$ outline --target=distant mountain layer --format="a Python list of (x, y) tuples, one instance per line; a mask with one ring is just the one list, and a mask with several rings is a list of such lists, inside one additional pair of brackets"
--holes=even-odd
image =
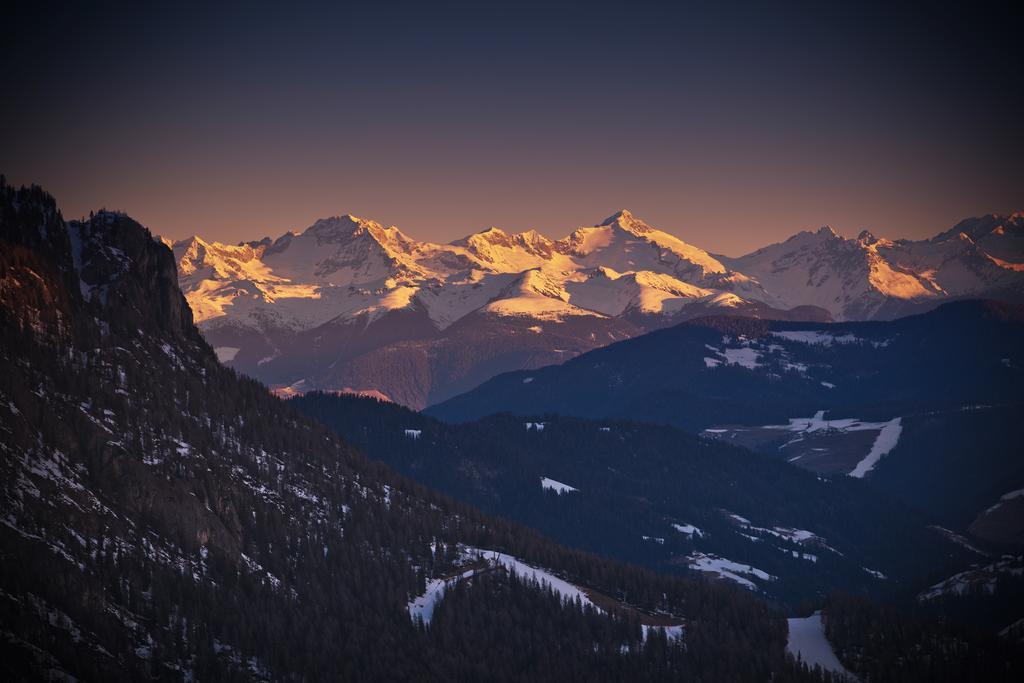
[(804, 323), (724, 317), (705, 317), (592, 351), (559, 365), (499, 375), (474, 390), (427, 409), (428, 413), (448, 420), (465, 421), (504, 411), (532, 415), (543, 412), (592, 417), (618, 417), (660, 422), (698, 431), (723, 425), (789, 425), (788, 420), (802, 418), (812, 430), (821, 410), (833, 417), (854, 413), (859, 418), (876, 420), (918, 412), (1020, 403), (1024, 396), (1024, 306), (984, 301), (951, 302), (927, 313), (889, 321), (830, 323)]
[(467, 390), (501, 371), (534, 368), (563, 361), (588, 350), (689, 319), (716, 313), (771, 319), (821, 321), (895, 318), (955, 298), (983, 296), (1006, 300), (1024, 300), (1024, 214), (970, 219), (928, 241), (881, 240), (865, 232), (856, 239), (844, 239), (829, 228), (800, 234), (735, 260), (706, 252), (621, 211), (595, 226), (578, 228), (562, 240), (552, 240), (534, 231), (510, 235), (494, 227), (449, 244), (418, 242), (395, 228), (351, 216), (321, 219), (304, 231), (233, 246), (193, 238), (173, 244), (182, 289), (203, 332), (223, 361), (289, 394), (313, 389), (371, 391), (418, 409)]
[(703, 434), (707, 438), (744, 446), (824, 475), (842, 474), (866, 479), (895, 496), (928, 510), (942, 524), (978, 539), (1019, 547), (1024, 544), (1018, 496), (1024, 487), (1024, 461), (1018, 455), (1024, 426), (1024, 306), (986, 301), (949, 302), (930, 312), (891, 321), (816, 324), (715, 317), (692, 321), (595, 350), (560, 365), (499, 375), (465, 394), (426, 409), (427, 414), (454, 422), (473, 421), (499, 412), (533, 416), (549, 413), (604, 419), (633, 419), (672, 425)]

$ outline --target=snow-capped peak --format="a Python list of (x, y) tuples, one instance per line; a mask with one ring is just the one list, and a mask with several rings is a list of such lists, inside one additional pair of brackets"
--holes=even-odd
[(332, 234), (340, 230), (350, 232), (371, 224), (380, 225), (371, 221), (367, 221), (351, 214), (345, 214), (338, 216), (333, 216), (316, 220), (313, 224), (306, 228), (301, 234)]
[(637, 218), (627, 209), (623, 209), (610, 216), (600, 223), (598, 227), (607, 226), (615, 226), (633, 234), (638, 235), (655, 232), (654, 228)]
[(934, 237), (931, 241), (938, 242), (954, 239), (961, 239), (959, 235), (963, 234), (976, 241), (992, 236), (1003, 236), (1016, 233), (1019, 237), (1024, 237), (1024, 212), (1015, 212), (1009, 215), (990, 214), (978, 217), (974, 217), (962, 220), (952, 228)]
[(724, 265), (707, 252), (653, 227), (636, 218), (628, 210), (621, 210), (597, 226), (580, 228), (555, 244), (560, 253), (568, 255), (587, 267), (607, 266), (619, 272), (632, 272), (644, 270), (671, 274), (693, 284), (703, 283), (710, 277), (719, 277), (727, 271)]
[(610, 216), (598, 225), (609, 225), (624, 219), (626, 221), (634, 219), (632, 213), (627, 209), (621, 209)]
[(403, 234), (398, 228), (393, 226), (385, 228), (378, 222), (357, 217), (349, 214), (343, 216), (320, 219), (301, 233), (301, 236), (314, 236), (320, 244), (345, 242), (355, 238), (364, 237), (372, 239), (383, 247), (405, 251), (416, 242)]
[(820, 236), (830, 238), (838, 238), (842, 239), (841, 235), (830, 225), (823, 225), (818, 229), (817, 234)]
[(252, 279), (258, 281), (271, 278), (260, 260), (266, 248), (265, 242), (254, 247), (251, 242), (238, 245), (228, 245), (216, 242), (208, 242), (197, 236), (176, 242), (171, 246), (177, 262), (179, 278), (218, 279)]

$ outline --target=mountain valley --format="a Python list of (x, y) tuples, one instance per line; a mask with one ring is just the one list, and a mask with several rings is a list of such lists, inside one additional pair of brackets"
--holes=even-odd
[[(797, 658), (786, 616), (824, 610), (816, 624), (854, 676), (903, 680), (889, 648), (859, 639), (860, 625), (888, 619), (919, 655), (914, 670), (942, 662), (937, 680), (957, 680), (965, 666), (991, 680), (1014, 680), (1024, 664), (1005, 598), (1019, 593), (1017, 561), (998, 554), (1017, 547), (1015, 460), (1004, 452), (1018, 397), (1019, 312), (1009, 304), (966, 302), (892, 322), (826, 324), (796, 313), (797, 322), (706, 316), (643, 335), (616, 317), (571, 313), (564, 321), (601, 319), (612, 343), (561, 364), (489, 379), (481, 370), (479, 387), (435, 406), (430, 413), (470, 424), (449, 424), (378, 398), (310, 392), (287, 403), (229, 366), (193, 323), (193, 307), (178, 286), (180, 258), (129, 216), (106, 211), (65, 223), (53, 198), (37, 187), (15, 189), (0, 178), (0, 392), (3, 516), (0, 520), (0, 669), (5, 679), (190, 680), (376, 679), (427, 680), (838, 680), (842, 672), (813, 669)], [(931, 487), (909, 496), (900, 482), (916, 476), (919, 464), (881, 478), (890, 463), (912, 463), (921, 453), (898, 457), (910, 439), (937, 443), (944, 472), (969, 471), (950, 435), (989, 427), (994, 448), (965, 495), (941, 515), (945, 493)], [(744, 443), (722, 425), (758, 425), (798, 436), (820, 431), (856, 439), (846, 450), (871, 449), (899, 418), (896, 445), (862, 467), (864, 455), (807, 471), (770, 452), (772, 441)], [(523, 353), (507, 340), (537, 319), (505, 316), (499, 299), (494, 349)], [(697, 254), (680, 273), (722, 282), (726, 276)], [(338, 266), (363, 273), (369, 256)], [(413, 309), (397, 308), (379, 319), (399, 320)], [(952, 406), (979, 406), (949, 420)], [(944, 622), (945, 613), (958, 613), (966, 626)], [(416, 377), (398, 365), (394, 381)], [(478, 311), (448, 326), (470, 325)], [(891, 618), (878, 602), (903, 610)], [(942, 361), (943, 377), (926, 375)], [(687, 389), (665, 393), (666, 381)], [(953, 645), (969, 641), (969, 656)]]
[[(53, 199), (39, 188), (13, 189), (0, 179), (0, 390), (3, 516), (0, 520), (0, 669), (5, 680), (68, 679), (124, 680), (451, 679), (619, 680), (627, 676), (672, 680), (774, 677), (779, 680), (821, 680), (785, 656), (785, 620), (745, 591), (698, 580), (665, 576), (564, 548), (521, 526), (489, 517), (396, 474), (273, 397), (263, 386), (221, 366), (195, 326), (177, 283), (172, 253), (123, 214), (100, 212), (87, 221), (64, 223)], [(740, 662), (726, 654), (737, 646), (751, 654)]]

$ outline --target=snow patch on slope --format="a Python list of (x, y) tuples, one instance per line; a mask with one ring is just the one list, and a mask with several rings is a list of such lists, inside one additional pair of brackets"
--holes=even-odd
[(897, 444), (902, 431), (901, 418), (898, 417), (884, 424), (874, 442), (869, 453), (863, 458), (849, 474), (850, 477), (862, 478), (875, 468), (880, 459), (889, 453)]
[(749, 590), (757, 590), (757, 586), (750, 579), (755, 578), (765, 581), (776, 579), (764, 571), (751, 566), (723, 558), (715, 555), (702, 553), (694, 553), (689, 558), (688, 566), (698, 571), (714, 574), (720, 577), (737, 583)]
[(558, 494), (569, 493), (579, 491), (576, 488), (569, 485), (547, 477), (541, 477), (541, 483), (542, 489), (555, 491)]
[(824, 670), (839, 674), (847, 677), (851, 680), (856, 680), (852, 674), (840, 663), (831, 645), (827, 639), (820, 610), (807, 618), (794, 618), (788, 619), (788, 636), (786, 649), (788, 653), (795, 657), (799, 656), (804, 663), (812, 667), (819, 666)]
[(1000, 577), (1019, 577), (1024, 576), (1024, 557), (1013, 557), (1007, 556), (995, 562), (982, 566), (974, 566), (970, 569), (958, 573), (932, 586), (918, 595), (918, 600), (922, 602), (950, 596), (962, 595), (974, 590), (980, 591), (990, 594), (994, 592)]
[[(718, 348), (706, 344), (706, 348), (716, 354), (718, 358), (705, 357), (704, 361), (707, 368), (715, 368), (723, 364), (732, 365), (738, 365), (748, 369), (753, 370), (761, 366), (760, 360), (761, 352), (750, 346), (749, 340), (740, 337), (739, 341), (742, 345), (735, 348)], [(728, 344), (732, 341), (727, 337), (723, 339), (723, 344)]]

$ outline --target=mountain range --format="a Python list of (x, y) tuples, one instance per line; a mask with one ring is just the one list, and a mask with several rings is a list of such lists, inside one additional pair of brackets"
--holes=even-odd
[(38, 188), (13, 189), (0, 177), (0, 556), (0, 675), (3, 680), (626, 680), (827, 680), (785, 654), (786, 621), (746, 591), (696, 578), (669, 577), (562, 547), (524, 527), (485, 514), (402, 477), (271, 395), (264, 386), (221, 365), (198, 331), (177, 283), (173, 254), (124, 214), (99, 212), (86, 221), (64, 222), (53, 198)]
[[(747, 381), (783, 374), (799, 401), (803, 381), (825, 389), (825, 354), (812, 364), (817, 346), (850, 348), (854, 356), (833, 355), (835, 380), (850, 383), (852, 401), (864, 400), (873, 375), (852, 369), (875, 351), (879, 356), (936, 347), (904, 376), (917, 382), (923, 364), (931, 365), (935, 381), (855, 418), (817, 415), (785, 424), (798, 442), (812, 432), (849, 438), (838, 458), (800, 469), (736, 439), (728, 425), (695, 437), (664, 426), (601, 419), (497, 416), (468, 425), (449, 425), (389, 402), (319, 393), (283, 403), (259, 383), (223, 366), (192, 320), (172, 252), (127, 215), (106, 211), (65, 223), (53, 198), (37, 187), (14, 189), (0, 176), (0, 552), (0, 678), (7, 680), (713, 680), (838, 681), (846, 669), (867, 681), (1019, 680), (1022, 662), (1013, 596), (1020, 593), (1019, 560), (985, 558), (973, 569), (963, 564), (1006, 543), (997, 536), (1019, 497), (1009, 491), (973, 526), (984, 547), (931, 522), (927, 507), (871, 488), (896, 452), (874, 453), (901, 440), (899, 418), (879, 419), (890, 407), (1013, 399), (1017, 309), (1004, 304), (964, 303), (893, 323), (773, 323), (745, 318), (706, 318), (596, 350), (560, 367), (575, 368), (603, 352), (610, 364), (591, 368), (596, 382), (624, 383), (614, 368), (636, 369), (614, 353), (681, 334), (728, 393)], [(923, 586), (911, 610), (885, 611), (872, 601), (821, 596), (838, 587), (879, 598), (889, 586), (900, 595)], [(945, 433), (924, 431), (918, 457), (957, 455), (960, 427), (944, 412)], [(798, 658), (807, 629), (836, 663), (817, 670)], [(992, 373), (978, 375), (973, 394), (963, 373), (987, 369), (994, 352), (1007, 379), (988, 386)], [(1004, 458), (997, 452), (977, 464), (990, 478)], [(387, 464), (460, 497), (457, 501), (396, 472)], [(956, 360), (973, 334), (977, 359)], [(948, 622), (954, 612), (984, 629)], [(481, 512), (466, 501), (536, 528)], [(720, 403), (702, 417), (728, 414)], [(952, 368), (941, 392), (943, 361)]]
[(532, 231), (510, 235), (494, 227), (445, 245), (416, 241), (395, 228), (352, 216), (322, 219), (300, 232), (231, 246), (194, 237), (173, 244), (180, 284), (201, 330), (223, 361), (288, 395), (313, 390), (367, 392), (419, 409), (471, 389), (497, 373), (558, 363), (589, 350), (686, 320), (714, 313), (796, 321), (890, 319), (965, 296), (1024, 301), (1024, 213), (969, 219), (929, 240), (887, 240), (863, 232), (855, 239), (844, 238), (829, 227), (803, 233), (738, 258), (715, 255), (620, 211), (597, 225), (579, 228), (556, 241)]

